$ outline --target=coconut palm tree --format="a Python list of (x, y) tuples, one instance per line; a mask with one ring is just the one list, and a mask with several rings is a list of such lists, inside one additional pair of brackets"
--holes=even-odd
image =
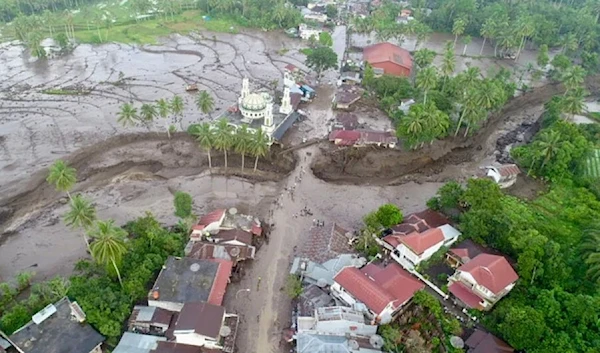
[(219, 119), (215, 125), (214, 142), (214, 147), (224, 153), (224, 158), (225, 170), (227, 170), (227, 166), (228, 162), (227, 157), (227, 151), (232, 147), (234, 142), (233, 137), (233, 127), (229, 123), (227, 119), (223, 118)]
[(149, 128), (150, 125), (154, 120), (158, 114), (157, 110), (155, 106), (151, 104), (144, 103), (141, 107), (140, 110), (140, 117), (143, 123)]
[(535, 32), (535, 26), (533, 21), (530, 16), (522, 16), (517, 20), (517, 24), (516, 33), (521, 39), (517, 52), (515, 59), (515, 61), (518, 59), (524, 46), (525, 41), (528, 37), (532, 36)]
[(426, 112), (423, 104), (413, 104), (411, 107), (407, 115), (400, 120), (399, 129), (400, 133), (406, 140), (408, 145), (413, 149), (417, 147), (419, 143), (422, 143), (426, 134), (425, 118)]
[(209, 118), (211, 113), (214, 109), (214, 100), (213, 98), (207, 91), (203, 90), (196, 96), (196, 98), (195, 102), (198, 109), (204, 114), (209, 114)]
[[(89, 200), (84, 198), (79, 194), (72, 198), (70, 202), (70, 209), (64, 217), (65, 223), (69, 226), (85, 229), (89, 229), (93, 224), (96, 220), (96, 210)], [(83, 238), (86, 244), (86, 246), (89, 250), (89, 242), (85, 234), (83, 234)]]
[(462, 54), (464, 57), (466, 54), (466, 53), (468, 46), (471, 42), (472, 40), (471, 36), (468, 35), (463, 37), (463, 42), (464, 46)]
[(586, 94), (583, 88), (579, 87), (572, 91), (571, 91), (566, 95), (562, 97), (560, 103), (561, 111), (565, 113), (570, 114), (571, 119), (576, 115), (584, 112), (585, 108), (584, 98)]
[(429, 102), (425, 107), (423, 121), (425, 132), (430, 143), (433, 143), (434, 140), (439, 138), (445, 136), (448, 130), (450, 123), (449, 116), (445, 113), (439, 110), (433, 102)]
[(461, 19), (456, 19), (453, 24), (452, 30), (452, 34), (456, 35), (455, 36), (454, 44), (455, 46), (459, 36), (463, 34), (465, 30), (466, 26), (466, 24), (465, 20)]
[(423, 48), (425, 49), (420, 49), (414, 52), (414, 61), (420, 69), (424, 68), (432, 64), (436, 54), (435, 51), (429, 49)]
[(248, 125), (244, 124), (236, 131), (235, 137), (234, 146), (235, 151), (240, 154), (242, 158), (242, 162), (241, 167), (242, 174), (244, 173), (245, 159), (245, 155), (251, 150), (252, 144), (252, 136), (248, 129)]
[(573, 65), (566, 69), (561, 78), (561, 82), (562, 81), (566, 88), (565, 94), (566, 96), (568, 92), (581, 86), (585, 80), (586, 72), (581, 66), (577, 65)]
[(437, 70), (433, 67), (426, 67), (418, 72), (416, 79), (416, 87), (424, 91), (424, 103), (428, 102), (427, 101), (427, 95), (428, 91), (436, 87), (437, 81)]
[(485, 21), (480, 30), (480, 33), (483, 38), (483, 41), (482, 46), (480, 50), (480, 55), (482, 55), (486, 42), (488, 38), (493, 38), (495, 35), (495, 29), (496, 25), (493, 19), (490, 17)]
[(58, 191), (66, 192), (70, 200), (71, 198), (69, 191), (75, 184), (77, 180), (75, 168), (70, 167), (62, 160), (57, 160), (49, 167), (49, 173), (46, 179), (48, 183), (52, 184)]
[(112, 266), (116, 273), (120, 284), (123, 285), (118, 265), (127, 251), (127, 247), (125, 242), (125, 238), (127, 234), (122, 228), (115, 226), (113, 220), (103, 221), (99, 220), (95, 222), (94, 227), (88, 230), (88, 235), (94, 240), (90, 246), (91, 255), (97, 263), (107, 266)]
[(456, 64), (455, 52), (453, 43), (449, 41), (446, 46), (443, 56), (441, 68), (442, 73), (444, 76), (444, 80), (442, 90), (444, 89), (446, 81), (454, 72)]
[(546, 130), (540, 134), (540, 137), (534, 143), (536, 148), (534, 149), (540, 152), (536, 155), (536, 158), (540, 158), (542, 162), (540, 168), (541, 171), (545, 166), (558, 152), (562, 144), (562, 136), (558, 131), (554, 130)]
[(455, 136), (457, 136), (463, 121), (466, 115), (471, 114), (478, 108), (476, 99), (477, 95), (477, 91), (474, 87), (466, 90), (462, 99), (462, 112), (459, 119), (455, 133)]
[(170, 104), (170, 111), (176, 116), (179, 121), (181, 130), (183, 131), (182, 118), (181, 114), (182, 115), (184, 108), (184, 104), (183, 100), (180, 96), (176, 95), (171, 99)]
[(196, 128), (193, 134), (196, 138), (199, 144), (202, 149), (206, 150), (208, 158), (209, 165), (209, 169), (213, 170), (212, 169), (211, 151), (215, 146), (215, 136), (213, 128), (210, 124), (205, 122), (205, 123), (199, 125), (195, 125)]
[(600, 224), (595, 224), (584, 232), (584, 237), (580, 247), (584, 260), (588, 267), (586, 274), (593, 280), (600, 284)]
[(255, 157), (254, 172), (256, 172), (259, 158), (266, 156), (269, 150), (269, 143), (268, 138), (260, 127), (256, 129), (252, 137), (252, 142), (250, 150), (252, 155)]
[(121, 125), (125, 127), (130, 125), (133, 126), (139, 121), (137, 110), (131, 103), (124, 103), (121, 107), (118, 116), (118, 121)]

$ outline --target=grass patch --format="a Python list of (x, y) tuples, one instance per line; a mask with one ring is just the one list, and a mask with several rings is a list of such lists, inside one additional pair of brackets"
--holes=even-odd
[(45, 94), (54, 95), (85, 95), (89, 94), (89, 91), (83, 90), (62, 89), (58, 88), (60, 89), (46, 89), (41, 91), (41, 93)]
[(311, 48), (302, 48), (304, 49), (300, 49), (299, 52), (307, 56), (311, 54), (313, 51), (313, 49)]
[(593, 178), (600, 178), (600, 149), (594, 149), (587, 158), (585, 162), (585, 168), (584, 172), (586, 176)]

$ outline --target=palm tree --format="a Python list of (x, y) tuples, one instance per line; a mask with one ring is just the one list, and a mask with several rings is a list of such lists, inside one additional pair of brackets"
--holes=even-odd
[(209, 114), (209, 117), (214, 108), (214, 100), (213, 98), (207, 91), (203, 90), (196, 96), (196, 100), (195, 100), (197, 108), (204, 114)]
[(516, 32), (521, 39), (515, 59), (515, 61), (518, 60), (524, 45), (526, 38), (531, 36), (534, 34), (535, 30), (534, 24), (530, 16), (523, 16), (518, 19)]
[(252, 142), (250, 150), (252, 155), (255, 156), (254, 171), (256, 173), (259, 158), (266, 156), (269, 150), (269, 143), (268, 139), (266, 135), (262, 130), (262, 128), (258, 127), (260, 128), (256, 129), (252, 137)]
[(490, 110), (495, 107), (500, 100), (504, 93), (501, 88), (495, 82), (488, 80), (484, 80), (479, 86), (476, 92), (477, 93), (475, 98), (477, 105), (487, 110)]
[(480, 33), (483, 38), (483, 41), (482, 46), (480, 50), (480, 55), (482, 55), (486, 42), (487, 38), (493, 38), (495, 33), (495, 29), (496, 25), (493, 19), (490, 17), (485, 21), (480, 30)]
[(584, 96), (585, 98), (586, 92), (580, 86), (567, 95), (563, 96), (560, 103), (561, 111), (571, 115), (571, 120), (574, 116), (574, 115), (583, 113), (585, 109)]
[(431, 102), (425, 106), (425, 110), (423, 118), (423, 122), (426, 133), (430, 143), (433, 143), (434, 140), (444, 136), (446, 134), (450, 124), (449, 116), (445, 113), (439, 110), (433, 102)]
[(561, 78), (566, 88), (565, 95), (570, 91), (582, 85), (585, 79), (586, 72), (581, 66), (575, 65), (566, 69), (564, 73)]
[(184, 108), (184, 104), (183, 100), (180, 96), (176, 95), (177, 96), (174, 96), (170, 102), (170, 109), (173, 114), (178, 118), (180, 125), (181, 130), (183, 131), (182, 119), (181, 115), (183, 112)]
[(210, 124), (206, 122), (200, 125), (195, 125), (196, 127), (194, 134), (201, 148), (207, 151), (209, 165), (209, 169), (212, 170), (211, 150), (215, 147), (215, 136), (213, 128)]
[(416, 79), (416, 85), (418, 88), (423, 90), (424, 94), (424, 103), (428, 102), (427, 101), (427, 95), (428, 91), (436, 87), (437, 81), (437, 70), (433, 67), (426, 67), (418, 72)]
[(157, 110), (155, 106), (151, 104), (144, 103), (141, 107), (140, 110), (140, 117), (144, 123), (148, 127), (153, 122), (155, 118), (158, 114)]
[(158, 100), (156, 104), (158, 109), (158, 115), (162, 118), (167, 118), (170, 112), (170, 106), (168, 101), (163, 98), (162, 98)]
[(125, 127), (130, 125), (132, 126), (137, 123), (139, 119), (137, 113), (137, 108), (133, 107), (132, 103), (124, 103), (121, 107), (120, 111), (118, 114), (118, 121), (121, 125)]
[[(468, 133), (470, 129), (473, 125), (477, 125), (480, 121), (484, 120), (486, 116), (486, 112), (482, 107), (478, 106), (474, 106), (470, 109), (467, 109), (464, 118), (467, 123), (467, 126), (465, 130), (464, 137), (467, 137)], [(475, 100), (476, 102), (476, 97)]]
[(424, 68), (430, 65), (434, 59), (436, 54), (435, 51), (429, 49), (423, 48), (425, 49), (420, 49), (414, 52), (414, 61), (417, 65), (420, 68)]
[(455, 133), (456, 137), (459, 131), (465, 115), (471, 114), (478, 108), (476, 99), (477, 95), (477, 92), (475, 88), (471, 88), (466, 90), (462, 99), (462, 112), (459, 119)]
[(218, 120), (215, 126), (214, 143), (214, 147), (224, 153), (225, 170), (227, 170), (227, 152), (233, 145), (233, 127), (231, 126), (226, 118), (223, 118)]
[(75, 168), (70, 167), (62, 160), (56, 160), (50, 167), (48, 176), (46, 179), (48, 183), (54, 185), (55, 189), (59, 191), (66, 192), (69, 198), (71, 198), (69, 191), (75, 184), (77, 180)]
[(455, 36), (454, 45), (456, 45), (457, 40), (459, 36), (463, 34), (465, 30), (466, 24), (465, 20), (461, 19), (456, 19), (454, 22), (452, 29), (452, 32)]
[(464, 46), (462, 54), (464, 57), (466, 54), (466, 53), (468, 46), (471, 42), (472, 40), (471, 36), (467, 35), (468, 36), (463, 37), (463, 42)]
[(461, 74), (461, 82), (463, 83), (464, 87), (468, 89), (469, 88), (474, 87), (476, 82), (479, 80), (481, 76), (481, 72), (479, 68), (475, 66), (471, 66)]
[[(86, 229), (90, 228), (96, 220), (96, 210), (89, 200), (87, 200), (78, 194), (70, 201), (70, 209), (64, 217), (65, 223), (69, 226)], [(86, 244), (86, 246), (89, 250), (89, 243), (87, 238), (83, 233), (83, 238)]]
[(235, 137), (235, 141), (234, 148), (237, 153), (241, 154), (242, 160), (241, 169), (243, 175), (244, 172), (245, 160), (245, 156), (250, 150), (252, 146), (252, 136), (250, 133), (246, 124), (243, 124), (236, 132)]
[(112, 265), (118, 277), (119, 283), (123, 285), (118, 265), (127, 251), (127, 247), (125, 242), (125, 238), (127, 234), (122, 228), (115, 226), (113, 220), (104, 221), (98, 220), (93, 228), (88, 231), (88, 235), (95, 240), (93, 242), (90, 246), (90, 249), (92, 256), (97, 263), (107, 266)]
[(419, 143), (422, 143), (426, 134), (425, 118), (426, 112), (423, 104), (413, 104), (411, 107), (407, 115), (400, 121), (399, 130), (400, 134), (406, 139), (408, 145), (413, 149), (417, 147)]
[(586, 274), (593, 280), (600, 284), (600, 225), (595, 223), (592, 227), (584, 231), (584, 237), (580, 247), (584, 260), (588, 267)]
[(542, 170), (547, 163), (557, 154), (562, 144), (562, 136), (558, 131), (554, 130), (546, 130), (540, 134), (539, 139), (534, 143), (536, 146), (536, 150), (541, 151), (538, 155), (539, 158), (543, 158), (540, 170)]
[(442, 89), (445, 87), (446, 80), (454, 73), (456, 62), (454, 47), (451, 41), (447, 42), (442, 61), (441, 69), (444, 76), (444, 81)]

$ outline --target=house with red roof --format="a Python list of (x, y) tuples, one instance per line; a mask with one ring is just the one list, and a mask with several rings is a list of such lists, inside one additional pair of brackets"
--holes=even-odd
[(457, 268), (456, 272), (449, 279), (448, 290), (458, 299), (458, 303), (470, 308), (488, 311), (497, 302), (511, 291), (519, 277), (505, 257), (501, 256), (484, 253), (478, 255), (468, 262)]
[(346, 304), (355, 308), (363, 307), (366, 314), (372, 318), (374, 322), (385, 324), (390, 322), (403, 306), (407, 304), (416, 292), (424, 288), (424, 284), (413, 277), (396, 263), (392, 263), (384, 267), (371, 263), (360, 269), (352, 266), (343, 268), (334, 278), (334, 283), (330, 288), (332, 294)]
[(218, 234), (222, 231), (238, 230), (246, 232), (256, 236), (262, 235), (262, 226), (260, 221), (258, 218), (248, 215), (238, 213), (237, 208), (232, 208), (228, 209), (217, 209), (201, 217), (196, 225), (193, 226), (190, 235), (190, 241), (199, 241), (207, 236), (218, 237)]
[(381, 75), (385, 74), (397, 76), (410, 76), (412, 71), (413, 61), (409, 51), (388, 42), (379, 43), (365, 47), (363, 51), (363, 60), (368, 63), (373, 68), (376, 75)]
[(485, 177), (489, 178), (493, 180), (498, 184), (500, 188), (507, 188), (513, 185), (517, 181), (517, 177), (520, 173), (520, 170), (517, 165), (513, 164), (507, 164), (499, 166), (485, 166)]
[(407, 217), (404, 222), (391, 228), (391, 233), (387, 235), (378, 241), (385, 248), (391, 252), (391, 256), (404, 267), (411, 268), (428, 259), (444, 246), (449, 246), (457, 240), (461, 233), (449, 224), (449, 220), (444, 216), (437, 212), (428, 209), (424, 211), (412, 214)]

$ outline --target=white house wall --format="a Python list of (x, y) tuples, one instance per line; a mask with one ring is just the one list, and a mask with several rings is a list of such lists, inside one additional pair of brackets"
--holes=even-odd
[(196, 346), (204, 346), (210, 349), (216, 349), (220, 348), (215, 341), (205, 336), (194, 333), (187, 333), (179, 334), (175, 332), (174, 334), (176, 339), (174, 340), (178, 343)]
[(148, 300), (148, 306), (151, 306), (161, 308), (167, 310), (176, 312), (180, 312), (182, 310), (183, 304), (184, 303), (178, 303), (165, 301), (155, 300)]
[(348, 293), (336, 282), (331, 286), (331, 290), (333, 294), (350, 306), (354, 305), (354, 304), (358, 301), (354, 298)]
[(315, 326), (314, 331), (319, 332), (330, 334), (339, 334), (343, 335), (348, 334), (354, 335), (369, 336), (376, 334), (377, 326), (373, 325), (367, 325), (363, 323), (359, 323), (354, 321), (344, 320), (332, 320), (330, 321), (319, 321)]

